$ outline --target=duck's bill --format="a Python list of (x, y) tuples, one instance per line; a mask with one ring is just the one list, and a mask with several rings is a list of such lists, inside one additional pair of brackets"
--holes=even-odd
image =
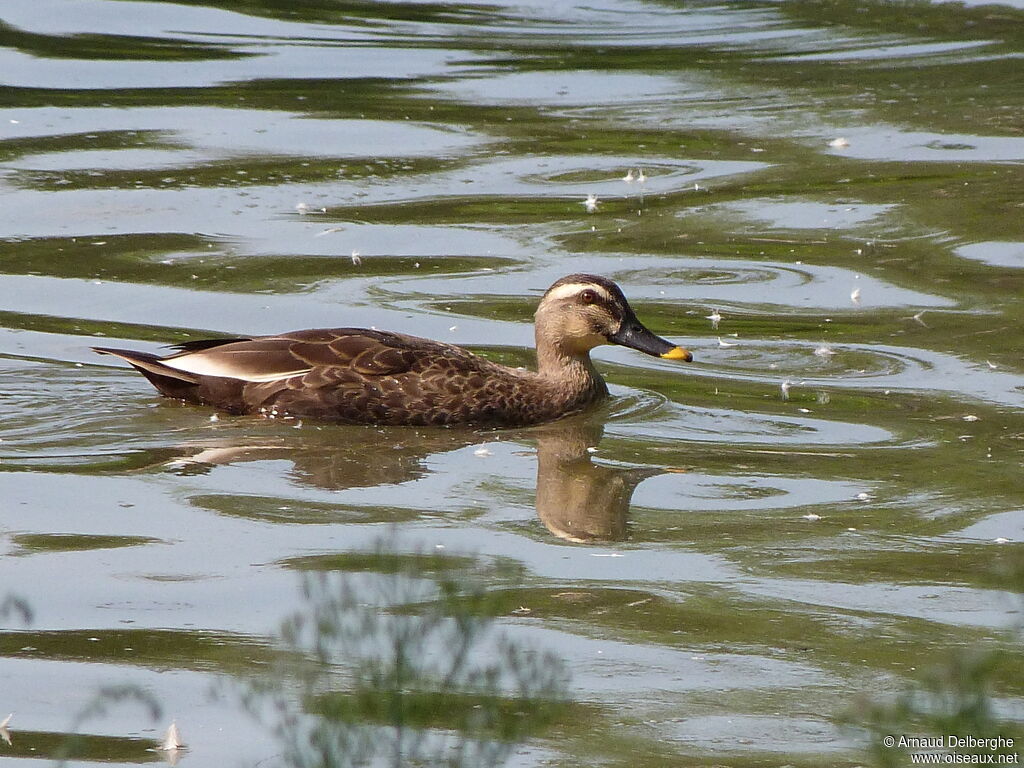
[(656, 335), (638, 322), (628, 322), (624, 322), (618, 332), (607, 337), (610, 342), (631, 348), (653, 356), (674, 360), (691, 361), (693, 356), (689, 351), (666, 340)]
[(692, 353), (688, 350), (679, 346), (675, 346), (667, 352), (659, 355), (661, 357), (666, 359), (679, 360), (690, 362), (692, 361)]

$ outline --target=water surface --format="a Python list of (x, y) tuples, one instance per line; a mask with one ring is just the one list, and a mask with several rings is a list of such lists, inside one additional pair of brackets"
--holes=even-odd
[[(8, 604), (0, 637), (0, 718), (14, 711), (0, 756), (32, 765), (70, 750), (71, 763), (321, 764), (307, 749), (319, 723), (344, 723), (329, 736), (355, 758), (523, 765), (863, 765), (878, 758), (865, 711), (963, 662), (965, 648), (997, 661), (986, 688), (987, 727), (1024, 739), (1021, 658), (1024, 240), (1024, 19), (1020, 5), (781, 2), (420, 4), (39, 0), (0, 11), (0, 595), (25, 601), (31, 621)], [(532, 314), (540, 293), (561, 274), (590, 270), (617, 280), (649, 327), (695, 352), (689, 367), (612, 347), (595, 353), (613, 396), (594, 412), (541, 428), (505, 431), (379, 429), (219, 415), (159, 399), (141, 376), (88, 350), (93, 344), (146, 348), (214, 335), (350, 325), (394, 329), (461, 344), (506, 364), (532, 365)], [(337, 619), (319, 648), (279, 630), (283, 621), (319, 610)], [(379, 649), (405, 644), (417, 661), (404, 683)], [(190, 749), (174, 756), (154, 751), (173, 717)], [(286, 665), (307, 657), (321, 663), (316, 676)]]

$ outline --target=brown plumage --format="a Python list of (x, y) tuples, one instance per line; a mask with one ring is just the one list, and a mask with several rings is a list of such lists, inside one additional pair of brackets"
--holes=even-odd
[(589, 360), (590, 348), (611, 342), (670, 359), (691, 360), (690, 353), (654, 335), (639, 322), (618, 286), (608, 279), (576, 273), (560, 279), (543, 295), (536, 314), (537, 372), (514, 369), (487, 360), (457, 346), (398, 333), (352, 328), (303, 330), (267, 337), (195, 341), (175, 346), (180, 351), (168, 356), (112, 348), (94, 348), (97, 352), (121, 357), (138, 370), (165, 396), (214, 407), (234, 414), (265, 413), (354, 424), (520, 426), (546, 422), (581, 410), (608, 394), (604, 382)]

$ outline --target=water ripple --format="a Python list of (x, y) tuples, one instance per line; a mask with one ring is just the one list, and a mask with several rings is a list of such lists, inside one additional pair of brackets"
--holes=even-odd
[(966, 397), (1013, 407), (1024, 405), (1020, 373), (994, 368), (987, 363), (921, 348), (849, 343), (832, 345), (791, 342), (730, 339), (725, 348), (718, 342), (691, 345), (696, 357), (704, 364), (690, 371), (693, 375), (710, 376), (724, 374), (734, 378), (772, 383), (784, 380), (810, 388), (869, 389), (897, 392), (942, 392), (954, 397)]
[(701, 443), (722, 445), (803, 446), (824, 447), (873, 446), (891, 445), (898, 438), (892, 432), (877, 426), (805, 416), (760, 413), (722, 408), (696, 407), (675, 403), (667, 403), (658, 410), (659, 419), (625, 424), (616, 422), (608, 425), (608, 434), (659, 441)]

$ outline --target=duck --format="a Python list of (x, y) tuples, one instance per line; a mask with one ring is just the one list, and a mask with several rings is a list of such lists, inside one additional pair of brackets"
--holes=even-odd
[(176, 351), (166, 356), (121, 348), (93, 347), (93, 351), (125, 360), (166, 397), (239, 415), (252, 414), (350, 424), (393, 426), (424, 426), (525, 427), (545, 423), (585, 410), (608, 396), (607, 386), (589, 356), (592, 348), (613, 343), (667, 360), (692, 361), (691, 352), (654, 334), (640, 322), (619, 286), (605, 277), (579, 273), (558, 278), (544, 293), (535, 312), (536, 371), (510, 367), (489, 360), (458, 346), (400, 333), (361, 328), (328, 328), (301, 330), (270, 336), (202, 339), (169, 346)]

